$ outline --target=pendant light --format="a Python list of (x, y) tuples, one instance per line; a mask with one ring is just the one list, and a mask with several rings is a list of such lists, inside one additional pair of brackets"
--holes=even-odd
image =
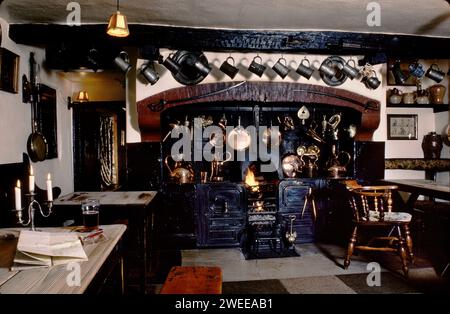
[(119, 8), (119, 0), (117, 0), (117, 12), (110, 16), (109, 22), (107, 30), (107, 34), (111, 36), (118, 37), (126, 37), (129, 35), (129, 31), (126, 16), (120, 13)]

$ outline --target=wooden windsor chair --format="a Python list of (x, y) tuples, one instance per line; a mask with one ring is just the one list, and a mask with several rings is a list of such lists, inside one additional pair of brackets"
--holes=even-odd
[[(402, 269), (405, 275), (408, 276), (408, 257), (413, 263), (413, 246), (409, 226), (412, 216), (408, 213), (395, 211), (392, 194), (398, 187), (393, 184), (388, 186), (357, 186), (348, 188), (350, 192), (349, 199), (350, 206), (353, 212), (353, 229), (349, 243), (347, 253), (344, 262), (344, 267), (348, 268), (354, 250), (369, 251), (395, 252), (400, 256), (402, 264)], [(372, 229), (368, 231), (374, 232), (378, 229), (383, 232), (390, 230), (386, 235), (380, 235), (369, 237), (366, 241), (361, 244), (361, 235), (362, 229)]]

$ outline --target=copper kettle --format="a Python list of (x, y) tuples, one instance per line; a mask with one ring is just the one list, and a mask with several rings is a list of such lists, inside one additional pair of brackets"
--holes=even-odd
[(334, 178), (338, 178), (344, 176), (347, 170), (346, 168), (349, 163), (351, 159), (351, 155), (347, 152), (343, 151), (336, 153), (336, 147), (334, 144), (332, 147), (331, 157), (329, 161), (328, 162), (328, 169), (327, 169), (330, 176)]
[(285, 177), (292, 178), (297, 177), (299, 172), (303, 171), (302, 170), (303, 162), (297, 155), (291, 154), (287, 154), (282, 160), (282, 169)]
[(188, 162), (183, 161), (183, 155), (177, 155), (176, 158), (171, 157), (175, 162), (173, 170), (170, 168), (168, 160), (170, 156), (171, 155), (167, 156), (166, 157), (164, 161), (166, 166), (169, 171), (169, 174), (172, 180), (178, 183), (184, 184), (185, 183), (192, 183), (194, 180), (194, 172), (190, 163)]

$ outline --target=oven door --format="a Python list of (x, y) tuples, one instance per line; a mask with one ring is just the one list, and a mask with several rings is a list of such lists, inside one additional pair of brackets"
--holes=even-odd
[(197, 218), (197, 233), (198, 245), (202, 247), (213, 246), (235, 246), (239, 245), (239, 237), (245, 225), (245, 215), (246, 211), (244, 190), (241, 184), (221, 183), (213, 183), (209, 184), (203, 184), (197, 185), (196, 198), (200, 215)]

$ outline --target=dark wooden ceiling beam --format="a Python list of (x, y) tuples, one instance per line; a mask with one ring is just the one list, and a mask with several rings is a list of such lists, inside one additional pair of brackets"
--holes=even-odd
[(383, 53), (387, 55), (423, 58), (450, 58), (450, 50), (443, 48), (450, 46), (450, 38), (368, 33), (357, 33), (326, 31), (259, 31), (204, 29), (143, 25), (129, 25), (130, 31), (130, 36), (126, 38), (112, 38), (106, 34), (106, 24), (74, 26), (47, 24), (11, 24), (9, 33), (12, 40), (20, 44), (35, 45), (53, 45), (63, 42), (77, 43), (81, 45), (92, 44), (111, 46), (131, 46), (138, 47), (151, 46), (161, 48), (212, 51), (244, 51), (277, 52), (297, 52), (321, 54), (370, 54)]

